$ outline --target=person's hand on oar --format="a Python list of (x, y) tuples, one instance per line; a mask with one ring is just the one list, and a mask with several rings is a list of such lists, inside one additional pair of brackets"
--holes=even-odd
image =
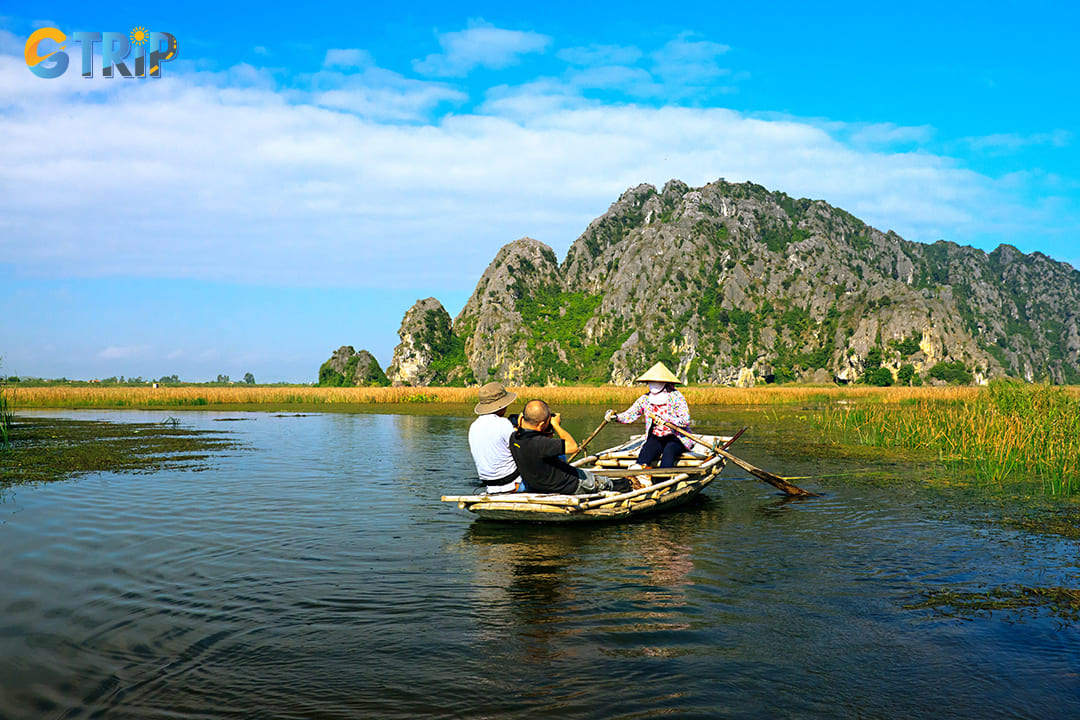
[(611, 413), (612, 411), (608, 410), (603, 421), (584, 442), (579, 445), (577, 450), (567, 459), (568, 462), (573, 460), (578, 454), (583, 452), (585, 448), (607, 424), (611, 420), (607, 417), (607, 413)]

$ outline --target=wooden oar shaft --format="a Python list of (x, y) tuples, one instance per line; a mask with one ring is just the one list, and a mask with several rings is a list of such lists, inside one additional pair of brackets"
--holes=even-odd
[(763, 481), (792, 496), (803, 497), (817, 496), (816, 494), (805, 490), (791, 483), (787, 479), (759, 468), (731, 454), (718, 445), (711, 444), (706, 440), (666, 421), (660, 419), (659, 422), (673, 431), (703, 445)]
[(568, 458), (568, 462), (581, 453), (584, 449), (608, 423), (606, 417), (601, 423), (585, 441), (579, 445), (577, 450)]
[(744, 427), (728, 440), (724, 444), (721, 448), (722, 450), (726, 450), (740, 437), (750, 428)]

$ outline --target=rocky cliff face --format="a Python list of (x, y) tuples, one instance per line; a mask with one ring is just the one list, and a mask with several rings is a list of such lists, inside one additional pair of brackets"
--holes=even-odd
[(460, 336), (452, 331), (450, 316), (440, 302), (433, 297), (420, 300), (406, 313), (398, 333), (401, 342), (395, 349), (391, 364), (387, 369), (387, 376), (393, 385), (425, 386), (430, 385), (472, 384), (476, 381), (465, 365), (464, 344)]
[(737, 384), (797, 380), (852, 382), (874, 372), (878, 381), (933, 378), (936, 366), (969, 372), (976, 382), (1002, 375), (1080, 383), (1080, 274), (1069, 265), (1003, 245), (992, 253), (944, 242), (924, 246), (878, 230), (826, 202), (792, 198), (750, 183), (732, 184), (722, 180), (695, 189), (673, 179), (660, 192), (648, 184), (629, 189), (573, 243), (561, 267), (549, 247), (526, 237), (503, 248), (486, 270), (466, 306), (441, 337), (444, 351), (419, 352), (416, 332), (404, 333), (420, 303), (407, 314), (393, 367), (414, 368), (412, 384), (423, 384), (424, 369), (443, 364), (436, 374), (451, 382), (483, 382), (491, 378), (520, 383), (609, 382), (626, 383), (659, 358), (690, 382)]
[(532, 305), (552, 292), (558, 292), (564, 287), (557, 260), (551, 248), (531, 238), (521, 238), (502, 248), (483, 274), (473, 293), (453, 323), (454, 332), (464, 338), (465, 361), (475, 377), (486, 382), (493, 378), (511, 381), (525, 377), (533, 368), (530, 358), (530, 340), (535, 338), (535, 319), (530, 312)]
[(319, 386), (389, 386), (389, 381), (373, 355), (366, 350), (357, 351), (351, 346), (342, 346), (319, 368)]

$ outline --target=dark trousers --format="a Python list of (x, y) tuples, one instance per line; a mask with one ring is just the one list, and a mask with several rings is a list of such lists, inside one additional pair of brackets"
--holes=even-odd
[(679, 458), (686, 449), (676, 435), (670, 435), (659, 437), (650, 433), (642, 446), (636, 462), (641, 465), (652, 465), (657, 457), (661, 457), (660, 468), (667, 468), (674, 467)]

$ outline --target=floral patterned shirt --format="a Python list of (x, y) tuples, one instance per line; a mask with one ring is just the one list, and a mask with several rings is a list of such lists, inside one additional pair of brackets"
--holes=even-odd
[[(616, 415), (615, 420), (620, 423), (632, 423), (642, 416), (646, 415), (646, 434), (652, 434), (661, 437), (673, 434), (672, 430), (661, 424), (655, 424), (649, 415), (654, 415), (676, 426), (686, 429), (690, 424), (690, 416), (687, 403), (683, 395), (678, 390), (674, 389), (669, 391), (654, 394), (647, 393), (637, 399), (633, 405), (625, 411)], [(694, 441), (680, 435), (680, 439), (688, 451), (694, 447)]]

